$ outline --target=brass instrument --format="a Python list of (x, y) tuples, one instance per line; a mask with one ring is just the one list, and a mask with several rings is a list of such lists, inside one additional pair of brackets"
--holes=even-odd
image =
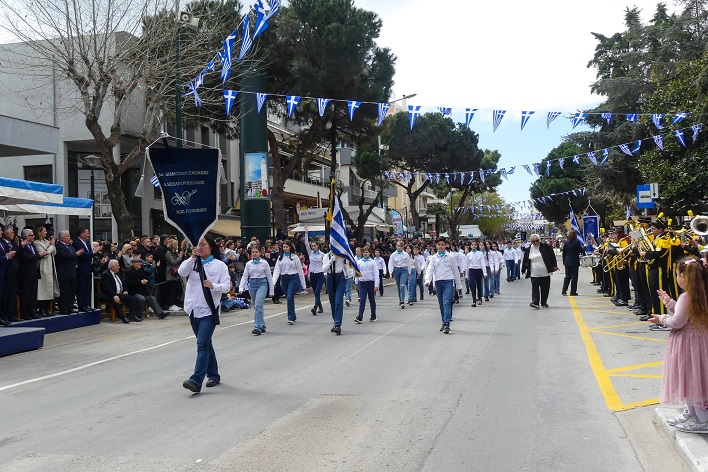
[(603, 272), (608, 272), (611, 270), (624, 270), (627, 260), (631, 255), (631, 247), (633, 247), (629, 245), (621, 248), (617, 248), (617, 252), (618, 254), (612, 257), (603, 268)]
[(690, 224), (690, 228), (694, 235), (700, 236), (704, 236), (708, 235), (708, 216), (696, 216), (691, 220)]

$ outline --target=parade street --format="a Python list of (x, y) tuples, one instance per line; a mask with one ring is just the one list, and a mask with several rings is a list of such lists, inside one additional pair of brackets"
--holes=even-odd
[(325, 314), (311, 316), (312, 295), (297, 296), (298, 320), (292, 327), (286, 323), (285, 305), (266, 304), (267, 334), (251, 336), (253, 310), (225, 313), (213, 337), (222, 383), (194, 395), (181, 386), (195, 367), (195, 344), (186, 315), (129, 324), (104, 322), (96, 326), (47, 335), (43, 350), (0, 358), (2, 417), (0, 436), (0, 470), (7, 471), (334, 471), (517, 471), (683, 471), (685, 467), (651, 420), (658, 393), (666, 332), (652, 332), (626, 309), (612, 305), (590, 285), (590, 269), (581, 269), (579, 297), (561, 297), (562, 270), (552, 278), (549, 309), (530, 309), (530, 281), (501, 282), (501, 295), (473, 309), (469, 295), (455, 305), (450, 335), (441, 333), (437, 300), (426, 292), (425, 300), (399, 310), (394, 286), (386, 286), (385, 296), (378, 299), (378, 321), (370, 323), (368, 307), (361, 325), (353, 323), (358, 309), (346, 306), (342, 336), (330, 332), (329, 304), (324, 304)]

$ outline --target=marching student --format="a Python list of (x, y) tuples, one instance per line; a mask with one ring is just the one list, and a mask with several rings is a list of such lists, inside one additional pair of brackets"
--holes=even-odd
[(500, 283), (501, 271), (504, 265), (504, 261), (503, 254), (499, 249), (498, 243), (492, 243), (492, 247), (491, 256), (493, 260), (492, 272), (491, 276), (494, 280), (493, 287), (493, 294), (500, 295)]
[(319, 249), (319, 245), (317, 241), (309, 241), (308, 227), (306, 225), (305, 230), (305, 246), (308, 254), (309, 262), (309, 269), (310, 281), (314, 294), (314, 305), (311, 311), (314, 316), (318, 313), (323, 313), (323, 309), (320, 294), (325, 277), (322, 268), (322, 260), (324, 255)]
[(356, 323), (361, 323), (363, 320), (363, 314), (365, 309), (367, 296), (369, 300), (371, 312), (370, 322), (374, 322), (377, 320), (375, 295), (379, 282), (379, 273), (378, 266), (375, 261), (370, 258), (371, 254), (371, 250), (369, 246), (362, 248), (362, 257), (357, 263), (362, 277), (355, 278), (360, 301), (359, 308), (359, 313), (355, 320)]
[(295, 304), (294, 300), (295, 294), (304, 289), (305, 283), (303, 268), (298, 256), (294, 254), (294, 246), (290, 240), (287, 240), (282, 243), (282, 251), (276, 261), (273, 273), (273, 284), (279, 280), (283, 291), (286, 295), (288, 316), (288, 324), (292, 325), (296, 320)]
[(387, 269), (385, 261), (381, 256), (381, 252), (379, 249), (375, 249), (375, 255), (374, 260), (377, 264), (379, 271), (379, 282), (378, 291), (380, 296), (383, 296), (384, 292), (384, 275), (388, 275)]
[(408, 244), (405, 248), (406, 253), (408, 254), (411, 259), (411, 265), (412, 267), (410, 273), (407, 287), (408, 291), (408, 304), (412, 306), (415, 300), (417, 281), (419, 277), (422, 273), (422, 265), (416, 259), (413, 253), (413, 248)]
[(482, 304), (483, 289), (482, 287), (483, 279), (487, 279), (486, 262), (483, 253), (478, 250), (478, 244), (476, 241), (472, 241), (470, 245), (470, 251), (467, 255), (470, 284), (473, 299), (471, 307), (475, 307), (479, 304)]
[(515, 249), (512, 247), (512, 243), (510, 240), (503, 252), (504, 263), (506, 267), (507, 271), (506, 282), (513, 282), (515, 279), (515, 267), (517, 256)]
[(330, 307), (334, 324), (331, 331), (337, 335), (341, 335), (341, 327), (343, 319), (343, 307), (345, 290), (347, 285), (346, 273), (347, 271), (347, 261), (342, 257), (337, 256), (331, 251), (324, 255), (322, 263), (323, 270), (326, 275), (326, 281), (327, 291), (330, 302)]
[(424, 270), (426, 263), (424, 256), (420, 252), (420, 248), (417, 246), (413, 246), (413, 255), (416, 267), (418, 268), (416, 283), (413, 290), (413, 294), (414, 296), (413, 301), (418, 302), (415, 291), (415, 286), (419, 287), (420, 295), (420, 301), (424, 300)]
[(412, 267), (412, 259), (404, 250), (404, 246), (402, 241), (398, 241), (396, 244), (396, 251), (390, 255), (388, 266), (388, 270), (395, 280), (398, 291), (399, 299), (399, 306), (401, 309), (405, 308), (405, 301), (406, 287), (410, 278), (409, 274), (411, 273)]
[(452, 308), (454, 291), (462, 286), (459, 274), (459, 268), (456, 260), (446, 250), (446, 241), (444, 237), (439, 237), (436, 243), (437, 253), (428, 257), (428, 264), (425, 273), (425, 285), (429, 287), (434, 279), (435, 283), (442, 321), (442, 325), (440, 331), (446, 334), (450, 333), (450, 323), (452, 316)]
[(239, 284), (239, 295), (248, 290), (252, 301), (254, 305), (254, 328), (251, 334), (260, 335), (266, 332), (266, 328), (264, 318), (264, 302), (267, 297), (273, 297), (274, 286), (269, 264), (261, 258), (261, 248), (259, 243), (253, 243), (251, 246), (251, 259), (245, 264), (244, 271)]

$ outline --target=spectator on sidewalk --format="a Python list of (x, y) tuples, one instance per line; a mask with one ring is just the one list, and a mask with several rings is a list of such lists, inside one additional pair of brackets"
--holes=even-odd
[(36, 237), (34, 243), (36, 251), (41, 254), (45, 254), (40, 261), (39, 268), (40, 274), (40, 278), (38, 282), (37, 301), (38, 315), (41, 317), (51, 316), (52, 309), (51, 304), (54, 299), (59, 293), (59, 288), (56, 274), (54, 256), (56, 252), (56, 239), (53, 235), (49, 240), (46, 226), (39, 226), (36, 230)]

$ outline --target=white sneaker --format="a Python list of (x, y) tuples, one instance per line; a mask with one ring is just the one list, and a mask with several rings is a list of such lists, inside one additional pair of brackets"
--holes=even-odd
[(686, 409), (685, 407), (683, 411), (679, 416), (668, 419), (667, 422), (669, 425), (674, 426), (677, 424), (687, 422), (691, 417), (692, 419), (693, 415), (689, 415), (687, 407)]
[(697, 416), (689, 418), (686, 422), (675, 424), (676, 430), (688, 433), (703, 434), (708, 434), (708, 422), (700, 422)]
[(168, 311), (180, 311), (183, 309), (178, 306), (174, 305), (173, 305), (169, 307)]

